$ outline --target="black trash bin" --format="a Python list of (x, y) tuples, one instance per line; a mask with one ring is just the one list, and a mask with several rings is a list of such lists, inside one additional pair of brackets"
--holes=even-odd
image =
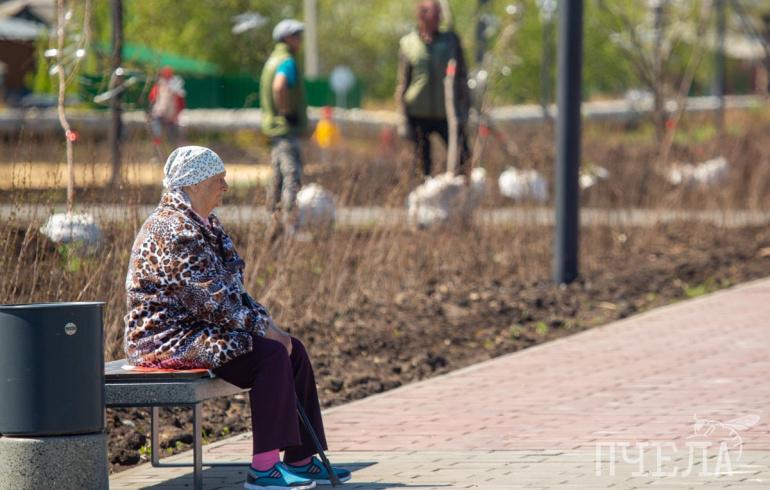
[(102, 432), (105, 427), (103, 329), (102, 316), (104, 302), (74, 302), (16, 305), (0, 305), (0, 436), (20, 437), (52, 436), (86, 434)]

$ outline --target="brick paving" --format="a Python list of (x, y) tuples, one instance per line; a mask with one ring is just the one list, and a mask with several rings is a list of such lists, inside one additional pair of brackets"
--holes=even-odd
[[(346, 489), (549, 488), (746, 488), (770, 488), (770, 339), (770, 280), (764, 280), (672, 305), (588, 331), (325, 411), (325, 419), (334, 461), (355, 471)], [(191, 472), (185, 469), (154, 469), (145, 465), (113, 476), (110, 488), (176, 489), (191, 485)], [(252, 444), (247, 433), (207, 447), (207, 459), (246, 460)], [(238, 468), (212, 468), (205, 472), (206, 488), (240, 488), (245, 474)]]

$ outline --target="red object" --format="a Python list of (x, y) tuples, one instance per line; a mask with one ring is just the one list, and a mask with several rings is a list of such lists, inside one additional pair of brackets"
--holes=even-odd
[(208, 369), (198, 368), (200, 369), (179, 369), (157, 368), (139, 366), (127, 365), (122, 367), (124, 370), (137, 372), (148, 373), (200, 373), (202, 374), (208, 372)]
[(71, 142), (75, 142), (77, 141), (79, 137), (79, 133), (77, 131), (71, 130), (67, 130), (65, 134), (66, 138)]
[(148, 95), (148, 99), (150, 103), (155, 103), (157, 96), (158, 89), (157, 84), (157, 83), (152, 86), (150, 91)]
[(173, 69), (167, 66), (164, 66), (160, 71), (160, 75), (162, 78), (169, 79), (173, 76)]
[(455, 76), (456, 72), (456, 64), (454, 63), (450, 63), (447, 65), (446, 74), (448, 76)]
[(672, 129), (676, 128), (677, 124), (673, 119), (668, 119), (665, 124), (667, 129), (671, 130)]
[(479, 135), (482, 137), (488, 137), (490, 134), (490, 129), (487, 125), (481, 124), (479, 127)]
[(176, 94), (175, 98), (176, 102), (177, 116), (186, 106), (186, 102), (184, 97)]
[(321, 111), (321, 115), (323, 119), (331, 120), (333, 116), (333, 108), (330, 106), (324, 106)]
[(382, 128), (379, 134), (379, 140), (380, 144), (384, 146), (386, 149), (390, 149), (393, 144), (395, 140), (395, 136), (396, 132), (395, 128), (386, 126)]

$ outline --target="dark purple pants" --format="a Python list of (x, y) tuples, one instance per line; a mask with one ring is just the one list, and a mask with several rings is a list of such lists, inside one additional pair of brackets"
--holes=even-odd
[(254, 335), (252, 352), (240, 356), (213, 371), (217, 376), (241, 388), (249, 388), (251, 410), (254, 454), (277, 449), (285, 450), (284, 461), (293, 462), (309, 457), (317, 452), (311, 438), (302, 425), (297, 413), (296, 398), (302, 404), (324, 448), (327, 448), (312, 365), (304, 345), (297, 339), (292, 337), (292, 355), (288, 355), (286, 348), (279, 342)]

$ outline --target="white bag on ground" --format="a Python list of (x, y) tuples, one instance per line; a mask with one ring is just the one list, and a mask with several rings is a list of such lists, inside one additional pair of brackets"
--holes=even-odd
[(327, 227), (334, 225), (336, 213), (336, 207), (334, 201), (334, 196), (320, 185), (315, 183), (311, 183), (302, 187), (298, 193), (296, 199), (298, 211), (298, 228), (319, 227)]
[(609, 172), (606, 168), (596, 165), (588, 165), (586, 169), (581, 169), (579, 178), (579, 182), (581, 190), (585, 190), (590, 188), (597, 184), (600, 181), (606, 181), (609, 177)]
[(482, 168), (475, 168), (471, 174), (470, 186), (466, 184), (466, 177), (449, 173), (444, 173), (428, 179), (409, 194), (407, 200), (407, 215), (409, 223), (420, 226), (429, 226), (447, 221), (451, 219), (470, 216), (475, 208), (479, 206), (486, 192), (486, 171)]
[(481, 203), (486, 195), (487, 189), (486, 170), (481, 167), (477, 167), (472, 170), (471, 174), (470, 185), (469, 206), (473, 209), (477, 208)]
[(673, 185), (687, 185), (710, 186), (723, 182), (726, 178), (729, 172), (729, 164), (725, 157), (721, 156), (697, 164), (681, 163), (673, 164), (666, 174), (666, 179)]
[(50, 216), (46, 223), (40, 228), (40, 232), (49, 237), (50, 240), (55, 243), (79, 245), (90, 251), (94, 250), (99, 247), (102, 235), (100, 229), (92, 215), (88, 214), (74, 214), (61, 213)]
[(499, 189), (502, 195), (511, 199), (518, 201), (530, 199), (541, 203), (547, 201), (548, 197), (548, 185), (546, 180), (540, 173), (535, 170), (522, 170), (510, 167), (502, 172), (498, 180)]

